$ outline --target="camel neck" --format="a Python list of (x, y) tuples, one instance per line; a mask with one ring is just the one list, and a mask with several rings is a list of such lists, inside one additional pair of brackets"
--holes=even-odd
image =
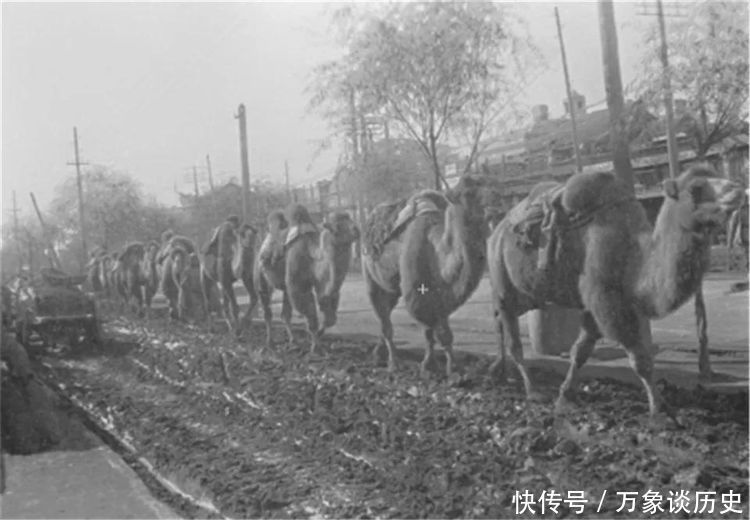
[(445, 216), (444, 232), (440, 248), (445, 258), (441, 271), (443, 279), (450, 284), (453, 294), (457, 301), (462, 302), (470, 296), (476, 288), (484, 271), (485, 259), (485, 242), (481, 223), (474, 222), (468, 217), (466, 208), (459, 204), (448, 206)]
[(674, 311), (695, 293), (709, 264), (710, 242), (709, 237), (696, 234), (682, 226), (673, 204), (666, 200), (657, 218), (656, 225), (650, 236), (644, 233), (640, 238), (640, 247), (644, 259), (638, 280), (636, 297), (649, 318), (658, 319)]

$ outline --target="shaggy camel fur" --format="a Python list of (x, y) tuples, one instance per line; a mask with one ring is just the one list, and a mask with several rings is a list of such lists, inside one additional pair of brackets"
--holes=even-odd
[(89, 260), (86, 266), (87, 282), (93, 292), (100, 295), (104, 292), (104, 287), (102, 284), (102, 278), (101, 274), (102, 268), (102, 260), (106, 255), (106, 251), (98, 247), (93, 251), (91, 252)]
[(152, 240), (145, 245), (145, 251), (143, 259), (141, 263), (141, 270), (143, 294), (143, 298), (145, 307), (147, 317), (150, 315), (152, 301), (154, 296), (158, 290), (159, 286), (159, 279), (157, 267), (157, 257), (159, 250), (159, 244)]
[(268, 232), (258, 252), (254, 272), (254, 280), (263, 312), (266, 326), (266, 346), (270, 348), (272, 344), (272, 322), (271, 299), (274, 290), (281, 290), (283, 295), (281, 315), (287, 335), (288, 344), (293, 344), (293, 336), (291, 328), (292, 307), (286, 287), (285, 282), (286, 264), (284, 252), (284, 246), (288, 231), (288, 222), (282, 210), (277, 210), (270, 213), (267, 218)]
[(143, 313), (143, 298), (142, 289), (143, 278), (141, 272), (141, 266), (145, 253), (145, 249), (143, 244), (139, 242), (135, 242), (124, 246), (122, 250), (117, 257), (119, 283), (124, 292), (123, 296), (127, 305), (140, 317)]
[[(420, 371), (424, 374), (432, 360), (435, 342), (439, 341), (446, 354), (446, 373), (451, 375), (453, 363), (453, 335), (448, 322), (449, 316), (469, 298), (479, 283), (485, 267), (485, 240), (489, 231), (481, 192), (485, 185), (485, 179), (465, 176), (446, 199), (441, 193), (428, 190), (415, 194), (407, 201), (377, 207), (368, 218), (365, 231), (367, 251), (363, 254), (363, 264), (370, 301), (381, 323), (382, 342), (373, 351), (376, 361), (384, 343), (388, 350), (388, 367), (393, 371), (396, 367), (396, 352), (390, 315), (402, 294), (409, 314), (425, 328), (426, 348)], [(395, 223), (396, 213), (407, 207), (415, 207), (414, 215), (404, 224)], [(419, 211), (420, 204), (430, 210)], [(424, 205), (424, 200), (430, 200), (431, 204)]]
[(195, 323), (206, 320), (208, 314), (202, 291), (200, 272), (200, 261), (196, 253), (188, 253), (184, 248), (177, 246), (171, 250), (172, 272), (173, 282), (178, 287), (177, 307), (179, 320), (190, 321)]
[[(323, 225), (323, 229), (319, 232), (313, 223), (306, 208), (298, 204), (292, 204), (287, 211), (287, 216), (290, 226), (286, 235), (284, 247), (284, 286), (294, 309), (305, 317), (311, 340), (311, 352), (317, 351), (318, 343), (325, 330), (336, 323), (340, 289), (350, 265), (352, 244), (359, 239), (360, 231), (347, 213), (334, 213)], [(323, 324), (319, 323), (316, 301), (318, 307), (323, 315)], [(264, 305), (267, 327), (270, 312)]]
[(644, 209), (624, 183), (611, 173), (576, 174), (569, 179), (560, 193), (550, 202), (556, 223), (542, 231), (542, 244), (529, 244), (518, 231), (518, 224), (523, 221), (525, 209), (555, 186), (547, 184), (534, 189), (527, 199), (518, 204), (495, 229), (488, 241), (489, 267), (497, 329), (499, 334), (499, 352), (493, 368), (504, 367), (504, 336), (509, 334), (511, 356), (522, 377), (528, 398), (538, 398), (524, 363), (518, 323), (519, 316), (548, 302), (566, 307), (583, 309), (581, 331), (571, 351), (571, 363), (567, 376), (560, 389), (556, 410), (564, 411), (573, 396), (578, 371), (590, 355), (597, 340), (603, 336), (619, 342), (627, 350), (632, 367), (646, 389), (651, 413), (655, 414), (664, 406), (652, 381), (653, 363), (651, 350), (644, 339), (649, 319), (661, 318), (679, 308), (696, 290), (709, 263), (711, 233), (721, 226), (726, 217), (713, 185), (729, 183), (713, 178), (715, 174), (706, 167), (693, 167), (678, 178), (664, 182), (665, 198), (653, 229), (649, 223)]
[[(230, 330), (239, 335), (244, 324), (250, 324), (252, 313), (257, 303), (257, 296), (253, 279), (253, 267), (255, 259), (255, 245), (257, 230), (248, 224), (239, 225), (239, 217), (232, 215), (214, 230), (212, 237), (203, 248), (203, 260), (201, 268), (201, 282), (206, 308), (211, 300), (214, 288), (218, 287), (223, 313)], [(249, 307), (242, 319), (242, 324), (239, 323), (239, 308), (233, 286), (237, 280), (242, 281), (250, 299)]]
[(172, 253), (177, 249), (181, 249), (188, 255), (195, 253), (196, 249), (194, 244), (189, 238), (179, 235), (172, 235), (162, 247), (157, 257), (157, 267), (160, 271), (160, 290), (168, 301), (170, 318), (175, 320), (179, 319), (179, 286), (175, 281), (175, 276), (173, 272), (173, 260)]

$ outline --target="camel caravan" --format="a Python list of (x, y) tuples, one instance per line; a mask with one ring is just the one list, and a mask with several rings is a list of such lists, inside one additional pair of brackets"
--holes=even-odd
[[(470, 298), (488, 270), (491, 287), (492, 309), (498, 340), (498, 352), (490, 371), (505, 377), (506, 349), (523, 382), (528, 400), (541, 399), (525, 363), (519, 329), (519, 316), (550, 303), (581, 310), (581, 329), (571, 351), (569, 371), (559, 390), (555, 411), (564, 412), (575, 398), (576, 378), (600, 337), (619, 342), (627, 352), (633, 370), (644, 385), (652, 417), (670, 412), (653, 383), (653, 355), (648, 320), (662, 318), (678, 309), (696, 293), (707, 270), (712, 237), (742, 203), (744, 194), (738, 185), (718, 176), (710, 167), (698, 165), (663, 183), (664, 201), (653, 225), (630, 188), (612, 173), (578, 173), (562, 184), (547, 181), (536, 186), (526, 198), (498, 219), (498, 206), (487, 193), (497, 189), (496, 181), (484, 176), (466, 175), (449, 191), (422, 190), (403, 200), (378, 205), (369, 213), (362, 231), (362, 271), (370, 303), (380, 323), (380, 341), (372, 351), (376, 363), (381, 363), (385, 348), (389, 371), (399, 367), (391, 314), (401, 297), (410, 316), (424, 328), (425, 350), (419, 372), (425, 373), (431, 366), (436, 342), (446, 353), (445, 373), (449, 376), (455, 371), (450, 315)], [(353, 244), (360, 240), (360, 231), (348, 213), (335, 213), (316, 225), (304, 205), (292, 204), (285, 211), (275, 210), (267, 216), (268, 231), (261, 241), (257, 230), (233, 215), (217, 226), (201, 249), (188, 238), (166, 230), (159, 241), (128, 244), (116, 252), (94, 251), (87, 269), (91, 287), (105, 299), (118, 299), (120, 308), (149, 318), (152, 299), (159, 290), (168, 301), (170, 319), (212, 325), (212, 311), (219, 307), (230, 332), (239, 338), (249, 327), (258, 302), (263, 311), (266, 347), (273, 347), (271, 297), (276, 290), (282, 293), (281, 317), (289, 343), (294, 344), (291, 325), (293, 310), (305, 318), (311, 353), (318, 350), (324, 331), (336, 324), (341, 289), (351, 265)], [(241, 318), (234, 287), (240, 281), (249, 295), (250, 304)]]

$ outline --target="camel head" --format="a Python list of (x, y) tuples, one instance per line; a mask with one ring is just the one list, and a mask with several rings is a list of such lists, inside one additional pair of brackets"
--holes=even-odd
[(360, 239), (360, 232), (358, 227), (347, 212), (336, 212), (329, 216), (323, 226), (331, 234), (332, 240), (335, 245), (349, 245)]
[(161, 242), (162, 244), (166, 244), (175, 234), (175, 232), (171, 229), (169, 229), (164, 231), (161, 235)]
[(160, 247), (156, 241), (152, 240), (146, 244), (145, 249), (145, 255), (147, 260), (154, 261)]
[(256, 228), (251, 225), (247, 224), (243, 224), (238, 227), (236, 231), (237, 243), (240, 247), (245, 249), (254, 247), (257, 234)]
[(487, 177), (471, 175), (463, 175), (456, 186), (447, 192), (446, 196), (452, 204), (463, 207), (465, 217), (472, 228), (480, 229), (486, 232), (489, 228), (493, 212), (489, 210), (488, 201), (488, 194), (495, 185)]
[(275, 234), (278, 232), (288, 228), (289, 224), (282, 210), (275, 210), (270, 213), (267, 218), (267, 223), (270, 234)]
[(706, 237), (723, 226), (727, 220), (730, 212), (740, 204), (742, 199), (742, 191), (736, 183), (719, 177), (713, 169), (704, 165), (696, 165), (687, 170), (676, 179), (668, 179), (664, 182), (665, 206), (670, 217), (676, 219), (684, 230), (692, 232), (700, 236)]

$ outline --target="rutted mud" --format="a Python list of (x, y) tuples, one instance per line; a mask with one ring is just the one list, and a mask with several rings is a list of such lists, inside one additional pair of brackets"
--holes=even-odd
[[(109, 339), (102, 352), (74, 358), (49, 354), (42, 358), (44, 375), (103, 421), (163, 475), (188, 493), (214, 506), (227, 517), (517, 517), (513, 494), (527, 490), (538, 497), (542, 491), (582, 491), (589, 501), (581, 516), (562, 502), (555, 517), (642, 517), (640, 502), (634, 513), (618, 512), (623, 502), (616, 492), (654, 490), (664, 495), (663, 511), (653, 517), (686, 517), (670, 513), (666, 501), (669, 492), (717, 491), (715, 514), (698, 513), (687, 516), (732, 518), (740, 515), (721, 515), (720, 493), (739, 492), (745, 517), (748, 510), (748, 393), (721, 395), (699, 388), (690, 392), (661, 384), (666, 399), (676, 408), (683, 430), (670, 426), (652, 432), (645, 423), (647, 407), (643, 390), (606, 379), (582, 383), (579, 410), (562, 420), (554, 420), (551, 404), (526, 404), (519, 384), (500, 384), (487, 376), (488, 359), (459, 355), (460, 378), (421, 380), (416, 376), (420, 353), (402, 352), (404, 369), (395, 375), (372, 365), (368, 346), (339, 339), (325, 342), (324, 354), (309, 357), (302, 331), (295, 331), (300, 346), (263, 350), (264, 328), (256, 323), (249, 340), (237, 345), (225, 334), (212, 335), (181, 325), (113, 318), (104, 328)], [(551, 400), (561, 380), (555, 373), (533, 373)]]

